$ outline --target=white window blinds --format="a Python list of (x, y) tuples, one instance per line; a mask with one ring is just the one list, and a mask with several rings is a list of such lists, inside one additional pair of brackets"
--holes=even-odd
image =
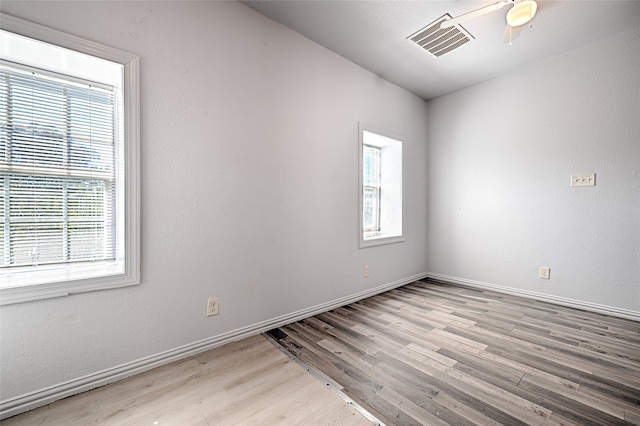
[(115, 198), (114, 89), (108, 86), (88, 82), (3, 61), (0, 65), (0, 267), (36, 266), (50, 264), (114, 259), (116, 250)]

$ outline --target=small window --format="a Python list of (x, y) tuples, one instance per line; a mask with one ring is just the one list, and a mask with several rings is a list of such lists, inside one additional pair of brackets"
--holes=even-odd
[(402, 182), (402, 141), (398, 138), (364, 129), (361, 125), (360, 132), (359, 148), (360, 156), (360, 214), (360, 247), (386, 244), (404, 241), (402, 230), (403, 209)]
[[(137, 57), (95, 44), (86, 45), (79, 39), (2, 14), (0, 73), (0, 277), (0, 303), (7, 304), (65, 295), (77, 292), (139, 284), (137, 160), (138, 144)], [(38, 34), (38, 39), (28, 37), (31, 33)]]
[(363, 149), (363, 163), (364, 170), (363, 175), (363, 229), (365, 233), (373, 233), (380, 232), (380, 157), (381, 149), (373, 146), (365, 145)]

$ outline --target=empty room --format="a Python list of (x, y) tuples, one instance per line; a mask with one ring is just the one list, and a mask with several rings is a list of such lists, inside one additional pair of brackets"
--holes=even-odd
[(426, 1), (0, 1), (0, 425), (74, 425), (640, 425), (640, 1), (472, 0)]

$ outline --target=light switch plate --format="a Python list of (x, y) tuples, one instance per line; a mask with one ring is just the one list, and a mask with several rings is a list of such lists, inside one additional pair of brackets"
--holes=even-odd
[(571, 175), (571, 185), (569, 185), (573, 187), (582, 186), (595, 186), (596, 178), (596, 173), (592, 174), (581, 174)]

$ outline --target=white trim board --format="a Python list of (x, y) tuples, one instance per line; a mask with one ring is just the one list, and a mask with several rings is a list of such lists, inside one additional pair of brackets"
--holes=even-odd
[(210, 350), (228, 343), (248, 337), (328, 311), (413, 282), (427, 277), (427, 273), (422, 273), (402, 279), (351, 295), (244, 327), (228, 332), (117, 366), (9, 399), (0, 402), (0, 419), (8, 418), (67, 397), (97, 388), (154, 368)]
[(491, 290), (511, 295), (514, 295), (578, 309), (599, 313), (622, 318), (640, 321), (640, 312), (619, 308), (577, 300), (512, 288), (484, 282), (429, 272), (426, 277), (455, 284), (475, 288)]

